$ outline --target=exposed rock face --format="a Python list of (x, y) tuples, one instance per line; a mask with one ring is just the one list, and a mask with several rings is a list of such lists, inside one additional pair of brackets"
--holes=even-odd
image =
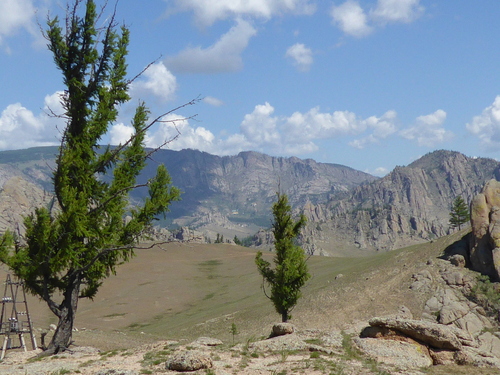
[(447, 262), (439, 260), (435, 266), (430, 266), (414, 275), (411, 289), (431, 296), (426, 303), (420, 320), (399, 316), (377, 317), (369, 321), (370, 326), (363, 329), (360, 336), (354, 340), (361, 350), (378, 361), (404, 368), (427, 367), (431, 365), (453, 364), (500, 368), (500, 341), (497, 323), (489, 318), (482, 307), (470, 301), (467, 297), (477, 281), (477, 273), (464, 268), (460, 262), (456, 267)]
[[(195, 150), (188, 149), (179, 151), (159, 150), (154, 156), (154, 162), (149, 162), (139, 179), (142, 183), (154, 174), (158, 163), (165, 164), (172, 178), (173, 184), (183, 192), (181, 202), (173, 202), (168, 217), (174, 220), (176, 225), (195, 227), (212, 224), (225, 228), (230, 226), (229, 217), (234, 224), (251, 223), (268, 228), (271, 215), (270, 206), (274, 201), (278, 189), (287, 194), (292, 205), (298, 207), (309, 201), (315, 203), (326, 201), (329, 196), (339, 193), (345, 193), (350, 189), (364, 182), (377, 180), (374, 176), (341, 165), (316, 162), (310, 159), (303, 160), (295, 157), (273, 157), (256, 152), (242, 152), (237, 155), (222, 157)], [(42, 147), (34, 149), (0, 152), (0, 183), (16, 174), (49, 190), (51, 189), (51, 173), (57, 151), (57, 147)], [(147, 192), (145, 188), (135, 190), (131, 193), (133, 201), (141, 202)]]
[(486, 184), (480, 194), (476, 195), (472, 201), (471, 208), (471, 217), (472, 233), (469, 252), (469, 258), (473, 269), (483, 274), (488, 275), (496, 280), (500, 280), (500, 182), (495, 180), (490, 180)]
[[(317, 248), (319, 252), (360, 250), (390, 250), (429, 240), (450, 233), (449, 216), (451, 204), (459, 194), (468, 202), (480, 191), (485, 182), (498, 174), (498, 163), (491, 159), (470, 158), (457, 152), (445, 151), (437, 151), (423, 157), (406, 167), (397, 167), (389, 174), (383, 178), (354, 188), (345, 199), (332, 199), (325, 205), (308, 204), (305, 208), (305, 214), (309, 220), (306, 236)], [(497, 234), (500, 240), (500, 228)]]

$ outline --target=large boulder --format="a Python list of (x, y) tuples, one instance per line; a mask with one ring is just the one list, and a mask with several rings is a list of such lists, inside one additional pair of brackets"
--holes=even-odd
[(186, 350), (177, 352), (166, 363), (166, 369), (171, 370), (183, 372), (190, 371), (195, 371), (203, 369), (207, 369), (212, 368), (213, 364), (211, 358), (209, 354), (201, 351), (195, 350)]
[(500, 280), (500, 182), (493, 179), (486, 183), (481, 193), (474, 197), (471, 204), (471, 215), (472, 237), (470, 243), (469, 256), (472, 268), (474, 270), (491, 277), (496, 280)]
[(369, 322), (370, 326), (375, 327), (381, 327), (386, 328), (400, 332), (407, 336), (425, 343), (435, 348), (453, 350), (458, 350), (462, 348), (460, 337), (457, 337), (457, 329), (447, 326), (435, 323), (418, 320), (395, 318), (380, 318), (372, 318)]

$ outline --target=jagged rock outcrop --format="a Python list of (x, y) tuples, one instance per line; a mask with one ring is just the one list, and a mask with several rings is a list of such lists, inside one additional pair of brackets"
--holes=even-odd
[(472, 269), (489, 276), (498, 281), (500, 280), (500, 182), (495, 180), (490, 180), (485, 185), (481, 193), (474, 197), (471, 204), (471, 220), (472, 232), (470, 241), (469, 258)]
[(477, 279), (477, 273), (460, 266), (454, 266), (446, 261), (439, 260), (437, 263), (421, 270), (412, 277), (411, 289), (418, 293), (424, 293), (430, 296), (425, 305), (420, 319), (397, 316), (380, 317), (372, 318), (369, 322), (370, 326), (363, 329), (359, 337), (353, 341), (365, 353), (378, 361), (404, 368), (428, 367), (432, 365), (453, 364), (500, 368), (500, 334), (497, 323), (482, 307), (471, 300)]
[(498, 174), (498, 162), (492, 159), (470, 158), (458, 152), (446, 151), (436, 151), (423, 157), (406, 167), (397, 167), (384, 178), (355, 187), (345, 199), (332, 199), (326, 204), (307, 204), (304, 211), (309, 220), (305, 235), (320, 250), (327, 252), (362, 250), (390, 250), (433, 239), (450, 233), (449, 219), (450, 205), (459, 194), (468, 202), (480, 191), (484, 183)]

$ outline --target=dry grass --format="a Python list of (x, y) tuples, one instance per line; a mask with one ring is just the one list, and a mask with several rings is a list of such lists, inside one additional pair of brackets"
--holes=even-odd
[[(230, 329), (233, 321), (238, 328), (241, 338), (266, 336), (269, 332), (269, 326), (279, 319), (270, 302), (261, 291), (262, 280), (258, 275), (254, 262), (255, 250), (227, 244), (183, 244), (173, 243), (147, 250), (138, 250), (137, 255), (132, 261), (119, 267), (117, 275), (107, 279), (93, 301), (81, 300), (75, 325), (79, 329), (107, 332), (99, 341), (108, 349), (113, 346), (122, 347), (135, 336), (140, 343), (156, 339), (192, 339), (203, 335), (217, 337), (228, 342), (232, 340)], [(456, 235), (430, 243), (391, 252), (355, 258), (337, 258), (313, 257), (309, 259), (309, 267), (313, 277), (303, 290), (304, 296), (292, 314), (294, 323), (301, 328), (342, 329), (351, 324), (378, 315), (393, 313), (403, 304), (408, 307), (418, 316), (426, 296), (417, 299), (408, 288), (412, 273), (423, 266), (428, 259), (437, 257), (447, 245), (457, 239)], [(45, 328), (56, 321), (45, 305), (34, 298), (29, 297), (29, 306), (35, 326)], [(88, 344), (86, 336), (91, 336), (88, 332), (75, 334), (75, 340)], [(2, 271), (0, 279), (5, 277)], [(344, 277), (336, 278), (340, 273)], [(118, 339), (127, 336), (125, 340)]]
[[(118, 268), (118, 274), (106, 280), (94, 301), (81, 300), (75, 325), (80, 330), (74, 334), (75, 343), (83, 346), (90, 345), (106, 350), (129, 348), (159, 340), (177, 340), (184, 342), (202, 336), (216, 337), (227, 343), (232, 342), (231, 325), (235, 323), (239, 332), (235, 341), (244, 343), (269, 335), (270, 325), (280, 319), (261, 290), (262, 279), (258, 276), (254, 262), (255, 250), (224, 244), (201, 245), (173, 243), (148, 250), (138, 250), (132, 261)], [(292, 321), (301, 329), (345, 329), (360, 321), (364, 321), (374, 316), (395, 313), (401, 304), (408, 307), (418, 317), (428, 295), (417, 294), (409, 289), (412, 274), (421, 269), (427, 261), (439, 257), (447, 245), (458, 239), (462, 234), (458, 233), (433, 242), (386, 253), (354, 258), (335, 258), (315, 257), (309, 258), (309, 267), (313, 276), (304, 289), (304, 296), (293, 313)], [(56, 320), (43, 303), (29, 296), (29, 307), (36, 329), (45, 328)], [(430, 375), (452, 374), (498, 374), (497, 370), (437, 366), (425, 371)], [(0, 275), (0, 280), (5, 278), (4, 270)]]

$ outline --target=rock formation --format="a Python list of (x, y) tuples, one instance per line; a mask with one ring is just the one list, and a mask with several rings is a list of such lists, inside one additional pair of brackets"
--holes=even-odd
[(500, 368), (500, 335), (497, 322), (479, 305), (472, 301), (470, 297), (477, 280), (477, 273), (463, 267), (462, 262), (455, 266), (451, 262), (440, 260), (433, 264), (413, 275), (413, 281), (410, 288), (417, 293), (423, 293), (430, 296), (425, 305), (420, 320), (409, 316), (373, 317), (369, 322), (369, 327), (365, 327), (358, 338), (354, 340), (356, 344), (364, 353), (380, 362), (404, 368), (428, 367), (432, 365), (453, 364)]
[(471, 218), (472, 232), (469, 251), (469, 257), (472, 269), (489, 276), (498, 282), (500, 279), (500, 182), (492, 179), (486, 183), (481, 193), (475, 196), (471, 205)]

